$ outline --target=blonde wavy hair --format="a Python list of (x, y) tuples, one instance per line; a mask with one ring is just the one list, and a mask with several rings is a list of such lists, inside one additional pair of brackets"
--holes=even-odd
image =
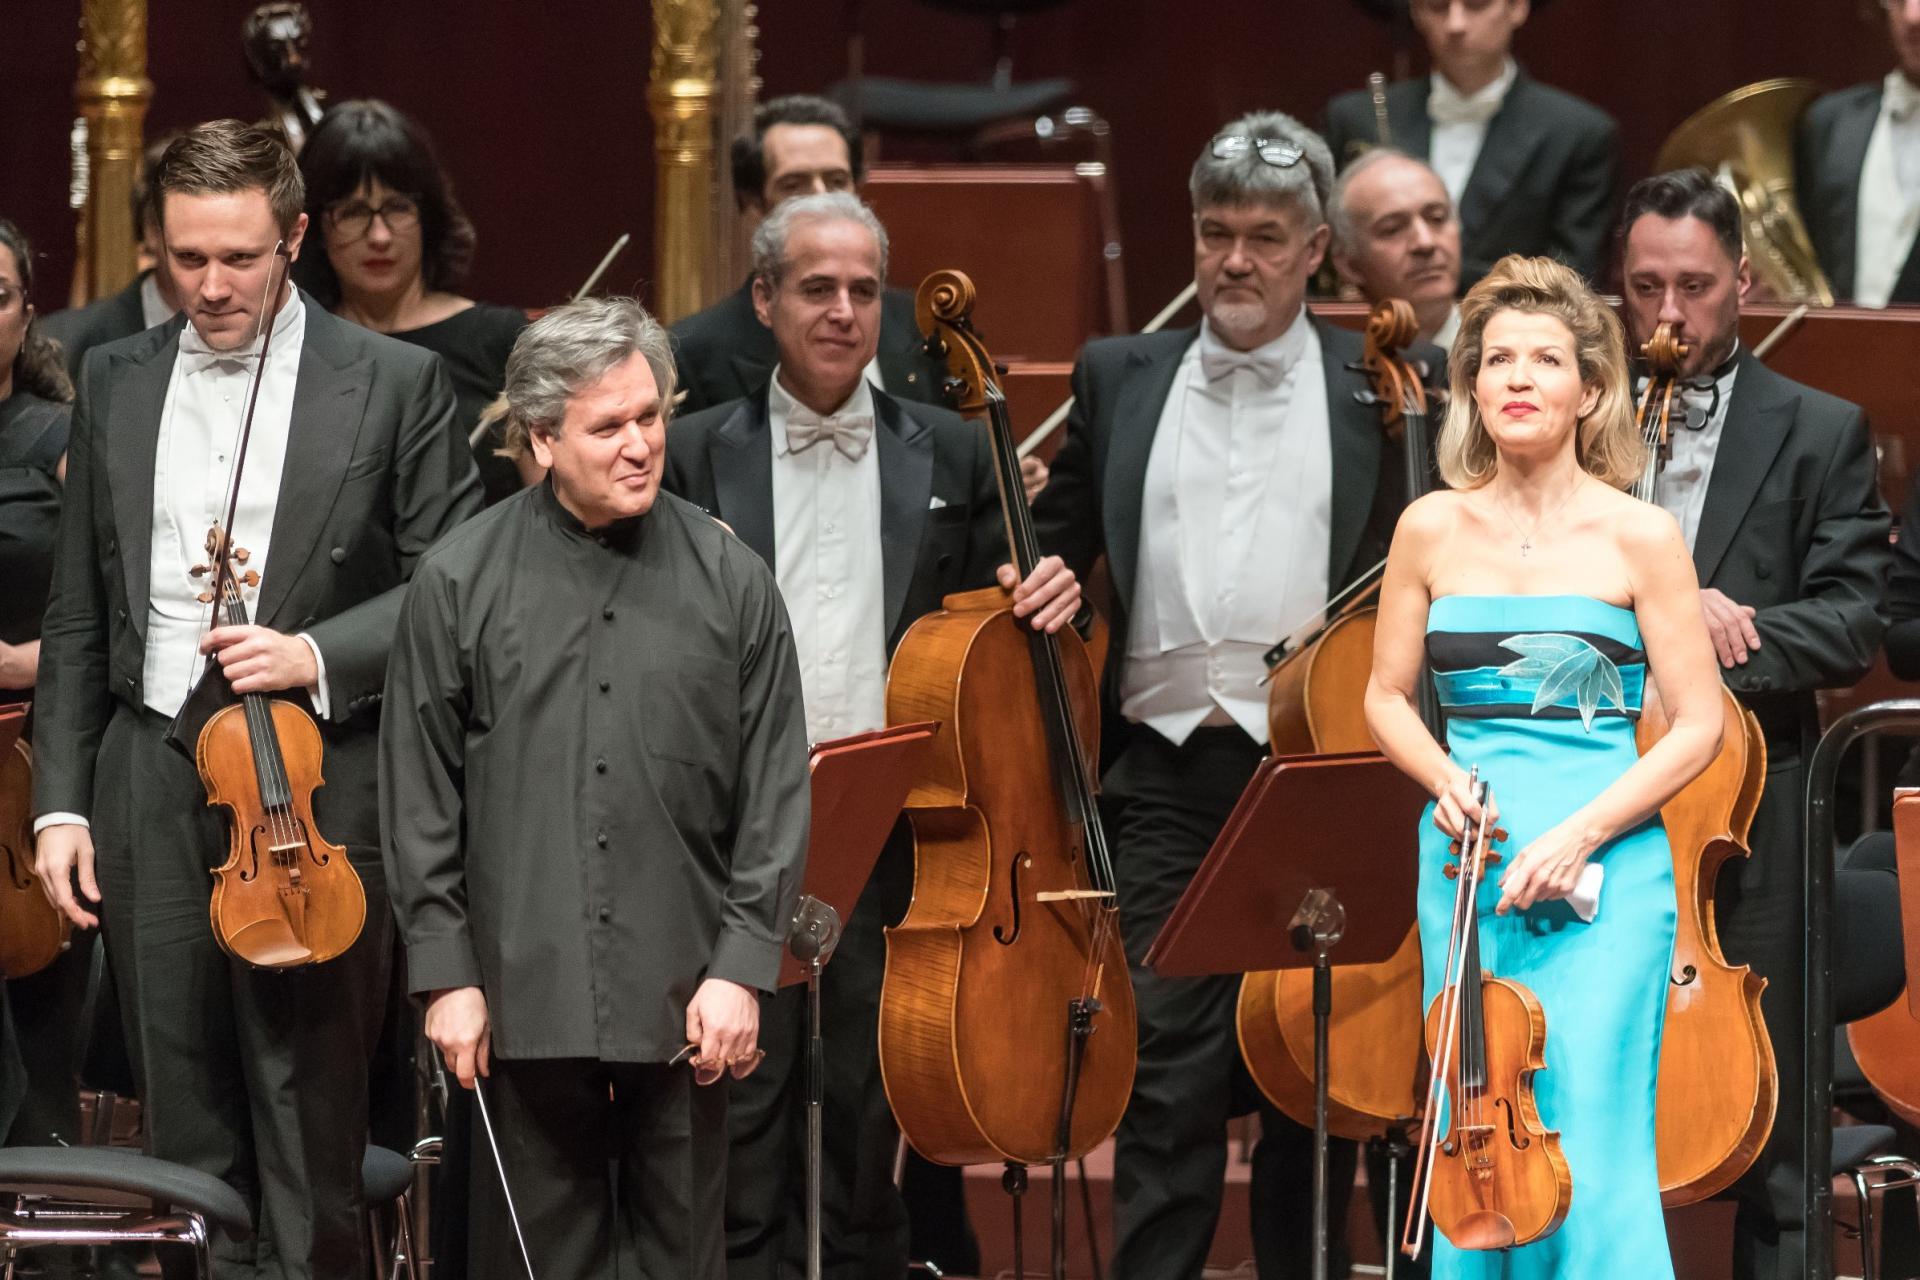
[(1616, 488), (1627, 489), (1641, 476), (1645, 446), (1637, 430), (1621, 322), (1572, 269), (1550, 258), (1508, 255), (1468, 292), (1462, 304), (1460, 329), (1449, 358), (1450, 401), (1435, 451), (1440, 478), (1452, 489), (1472, 489), (1488, 483), (1497, 469), (1497, 452), (1473, 394), (1483, 355), (1485, 329), (1492, 317), (1508, 310), (1560, 319), (1574, 336), (1577, 367), (1582, 384), (1601, 389), (1593, 410), (1578, 423), (1575, 444), (1577, 462), (1589, 474)]

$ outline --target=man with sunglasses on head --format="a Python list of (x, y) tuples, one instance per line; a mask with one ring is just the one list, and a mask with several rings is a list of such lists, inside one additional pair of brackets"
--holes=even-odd
[(1531, 14), (1531, 0), (1394, 0), (1409, 12), (1432, 57), (1432, 74), (1390, 84), (1385, 91), (1390, 140), (1381, 138), (1374, 96), (1364, 89), (1338, 95), (1326, 108), (1327, 141), (1344, 165), (1384, 141), (1428, 162), (1438, 172), (1459, 215), (1463, 231), (1462, 289), (1471, 286), (1507, 253), (1556, 257), (1593, 280), (1603, 268), (1618, 175), (1618, 128), (1610, 116), (1585, 101), (1534, 80), (1511, 57), (1512, 39)]
[[(1315, 620), (1331, 596), (1381, 560), (1405, 497), (1403, 459), (1367, 403), (1360, 335), (1326, 325), (1305, 311), (1306, 286), (1326, 254), (1333, 161), (1322, 139), (1288, 115), (1258, 111), (1233, 122), (1212, 138), (1191, 169), (1195, 283), (1204, 321), (1196, 328), (1092, 341), (1076, 363), (1067, 437), (1034, 511), (1042, 546), (1083, 577), (1104, 553), (1115, 588), (1104, 714), (1110, 742), (1102, 793), (1115, 855), (1121, 922), (1138, 1003), (1139, 1053), (1132, 1100), (1118, 1130), (1114, 1169), (1115, 1280), (1200, 1280), (1220, 1212), (1230, 1117), (1259, 1107), (1263, 1136), (1252, 1165), (1254, 1244), (1261, 1280), (1310, 1275), (1311, 1133), (1263, 1102), (1242, 1065), (1235, 1029), (1238, 978), (1164, 979), (1142, 960), (1268, 747), (1264, 652), (1278, 638)], [(1334, 1169), (1332, 1222), (1342, 1222), (1355, 1156), (1344, 1143)], [(1413, 353), (1437, 370), (1441, 353), (1423, 345)]]

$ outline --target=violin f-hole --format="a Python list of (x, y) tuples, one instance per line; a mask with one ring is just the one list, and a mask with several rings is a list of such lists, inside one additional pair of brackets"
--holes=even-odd
[(1674, 987), (1686, 987), (1691, 985), (1699, 978), (1699, 972), (1696, 966), (1692, 964), (1687, 964), (1682, 967), (1678, 976), (1670, 975), (1670, 985)]
[(1008, 883), (1012, 923), (1010, 930), (1002, 925), (995, 925), (992, 932), (996, 941), (1003, 945), (1011, 945), (1018, 938), (1021, 928), (1021, 909), (1020, 874), (1022, 867), (1030, 862), (1030, 855), (1023, 851), (1010, 861)]
[(1526, 1133), (1514, 1112), (1511, 1099), (1499, 1098), (1496, 1102), (1496, 1107), (1501, 1110), (1504, 1116), (1509, 1144), (1516, 1150), (1526, 1150), (1531, 1146), (1532, 1140)]

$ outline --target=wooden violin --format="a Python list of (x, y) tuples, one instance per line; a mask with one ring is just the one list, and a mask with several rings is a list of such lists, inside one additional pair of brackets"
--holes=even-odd
[[(211, 806), (225, 806), (231, 820), (228, 858), (215, 870), (209, 910), (214, 935), (225, 952), (257, 968), (286, 968), (323, 962), (342, 954), (357, 939), (365, 919), (365, 891), (343, 848), (324, 839), (313, 818), (312, 793), (322, 784), (323, 742), (312, 717), (292, 701), (250, 692), (214, 713), (199, 731), (194, 757)], [(263, 299), (260, 344), (235, 455), (224, 521), (208, 531), (208, 563), (193, 568), (194, 577), (211, 576), (211, 587), (200, 595), (226, 626), (244, 626), (250, 622), (241, 588), (258, 586), (260, 574), (245, 567), (250, 553), (232, 545), (229, 533), (236, 512), (249, 437), (272, 334), (270, 310)], [(284, 283), (285, 245), (277, 250), (278, 273), (269, 269), (267, 300), (272, 298), (276, 275)]]
[[(1379, 964), (1338, 966), (1332, 970), (1333, 1011), (1329, 1027), (1329, 1132), (1354, 1140), (1380, 1137), (1417, 1119), (1426, 1054), (1421, 1034), (1421, 951), (1416, 927), (1389, 960)], [(1364, 693), (1371, 671), (1376, 611), (1356, 592), (1354, 606), (1337, 614), (1318, 636), (1280, 659), (1269, 692), (1270, 749), (1275, 756), (1377, 750), (1364, 721)], [(1277, 1108), (1304, 1126), (1314, 1123), (1313, 971), (1303, 968), (1250, 973), (1244, 977), (1236, 1015), (1241, 1053), (1256, 1084)], [(1414, 366), (1401, 353), (1418, 332), (1411, 304), (1390, 298), (1375, 308), (1366, 327), (1364, 361), (1387, 433), (1403, 442), (1409, 501), (1431, 488), (1426, 390)], [(1437, 738), (1442, 731), (1430, 679), (1421, 679), (1422, 718)]]
[(1574, 1182), (1556, 1131), (1546, 1129), (1538, 1113), (1531, 1077), (1545, 1066), (1546, 1016), (1536, 996), (1522, 984), (1487, 973), (1481, 962), (1477, 903), (1489, 856), (1491, 792), (1474, 768), (1470, 781), (1481, 806), (1481, 819), (1459, 841), (1455, 905), (1442, 986), (1426, 1017), (1427, 1046), (1434, 1065), (1416, 1157), (1412, 1203), (1401, 1245), (1406, 1255), (1417, 1258), (1426, 1218), (1460, 1250), (1497, 1250), (1528, 1244), (1556, 1231), (1571, 1208)]
[[(1662, 808), (1661, 817), (1672, 852), (1678, 914), (1658, 1074), (1656, 1137), (1663, 1204), (1671, 1208), (1705, 1199), (1729, 1187), (1752, 1163), (1770, 1135), (1777, 1105), (1778, 1083), (1772, 1047), (1759, 1007), (1766, 979), (1727, 961), (1717, 936), (1713, 895), (1721, 867), (1729, 858), (1749, 856), (1748, 835), (1766, 777), (1766, 745), (1756, 718), (1722, 685), (1723, 743), (1715, 761)], [(1652, 503), (1662, 465), (1669, 456), (1677, 372), (1689, 349), (1662, 323), (1641, 350), (1650, 376), (1636, 413), (1648, 456), (1633, 495)], [(1635, 737), (1642, 755), (1665, 735), (1670, 725), (1656, 689), (1649, 683)]]
[[(1114, 1132), (1131, 1092), (1137, 1036), (1130, 976), (1119, 932), (1112, 863), (1099, 817), (1093, 772), (1098, 736), (1097, 680), (1083, 644), (1071, 627), (1047, 636), (1012, 613), (1010, 593), (997, 587), (952, 595), (904, 635), (889, 669), (888, 724), (939, 721), (925, 774), (906, 800), (916, 846), (913, 902), (900, 926), (888, 930), (878, 1051), (887, 1094), (904, 1135), (934, 1163), (1053, 1164), (1055, 1195), (1062, 1194), (1061, 1163), (1081, 1156)], [(916, 305), (929, 350), (946, 360), (962, 413), (986, 412), (1013, 562), (1024, 580), (1040, 559), (1008, 414), (990, 356), (970, 325), (973, 284), (960, 272), (941, 270), (920, 285)]]
[(49, 901), (35, 873), (31, 802), (33, 775), (31, 750), (19, 732), (26, 713), (24, 707), (0, 709), (0, 796), (0, 979), (22, 979), (47, 967), (67, 947), (72, 926), (65, 915)]

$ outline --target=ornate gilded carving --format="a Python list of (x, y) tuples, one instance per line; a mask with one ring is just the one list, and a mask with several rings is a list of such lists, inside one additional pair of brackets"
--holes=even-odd
[(82, 280), (76, 290), (82, 301), (118, 290), (137, 275), (135, 232), (129, 201), (141, 158), (144, 117), (153, 87), (146, 77), (146, 0), (83, 0), (80, 18), (79, 75), (75, 90), (77, 107), (87, 126), (88, 186), (76, 238), (83, 260)]
[(654, 0), (654, 37), (648, 98), (655, 126), (656, 166), (656, 312), (670, 321), (700, 308), (713, 294), (713, 242), (711, 214), (715, 180), (714, 119), (720, 0)]

